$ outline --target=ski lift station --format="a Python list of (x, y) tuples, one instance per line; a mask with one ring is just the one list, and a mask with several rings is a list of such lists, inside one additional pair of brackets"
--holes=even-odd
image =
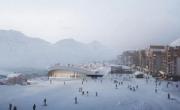
[(82, 78), (87, 76), (90, 77), (98, 77), (102, 76), (92, 71), (84, 69), (84, 68), (72, 66), (54, 66), (50, 68), (49, 67), (48, 73), (48, 77), (51, 78)]

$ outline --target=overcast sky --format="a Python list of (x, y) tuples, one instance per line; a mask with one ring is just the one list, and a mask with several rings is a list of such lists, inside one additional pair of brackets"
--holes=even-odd
[(90, 42), (96, 40), (102, 42), (103, 44), (118, 48), (120, 49), (125, 48), (133, 48), (138, 47), (143, 45), (154, 44), (161, 42), (166, 43), (164, 39), (170, 41), (180, 37), (180, 0), (0, 0), (0, 29), (12, 29), (20, 31), (30, 36), (35, 37), (39, 37), (46, 40), (50, 42), (55, 42), (61, 39), (68, 38), (73, 38), (79, 41), (86, 42)]

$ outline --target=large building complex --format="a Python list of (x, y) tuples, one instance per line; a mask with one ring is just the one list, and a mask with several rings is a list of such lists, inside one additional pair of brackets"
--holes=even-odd
[(119, 59), (123, 65), (125, 65), (133, 67), (141, 71), (143, 71), (151, 74), (156, 76), (157, 75), (161, 75), (159, 74), (166, 76), (175, 76), (180, 77), (180, 46), (171, 47), (171, 46), (152, 45), (150, 45), (149, 48), (136, 51), (127, 51), (123, 52), (123, 53)]

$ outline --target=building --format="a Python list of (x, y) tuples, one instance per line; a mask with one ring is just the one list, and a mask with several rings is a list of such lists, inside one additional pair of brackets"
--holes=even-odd
[(92, 72), (88, 71), (87, 71), (81, 68), (79, 68), (72, 66), (54, 66), (50, 68), (48, 73), (48, 77), (53, 78), (79, 78), (87, 76), (86, 75), (86, 74), (90, 74)]
[(165, 53), (164, 55), (165, 51), (165, 46), (155, 45), (151, 45), (147, 51), (148, 51), (147, 55), (147, 59), (148, 65), (147, 67), (149, 71), (152, 75), (158, 75), (160, 71), (163, 71), (164, 69), (163, 62), (164, 64)]
[(101, 70), (92, 70), (93, 66), (91, 69), (87, 69), (86, 67), (72, 66), (69, 65), (67, 66), (55, 65), (57, 66), (54, 66), (50, 68), (49, 67), (48, 77), (51, 78), (65, 78), (65, 79), (69, 78), (67, 79), (72, 78), (84, 78), (87, 77), (85, 76), (94, 78), (98, 77), (102, 77), (104, 75), (99, 71)]
[(158, 76), (158, 75), (170, 77), (180, 77), (180, 46), (170, 46), (154, 45), (150, 45), (150, 47), (149, 48), (137, 51), (125, 51), (121, 56), (121, 61), (123, 65), (132, 66), (130, 67), (134, 66), (140, 71), (141, 71), (152, 74), (154, 76)]
[(180, 76), (180, 46), (173, 47), (167, 46), (166, 49), (165, 54), (164, 67), (164, 71), (167, 76)]
[(148, 59), (147, 54), (148, 54), (147, 50), (143, 49), (145, 50), (140, 50), (139, 53), (139, 66), (138, 67), (140, 71), (148, 72)]
[(138, 66), (139, 64), (139, 62), (138, 51), (127, 51), (123, 52), (123, 54), (121, 56), (121, 60), (123, 65), (130, 66)]

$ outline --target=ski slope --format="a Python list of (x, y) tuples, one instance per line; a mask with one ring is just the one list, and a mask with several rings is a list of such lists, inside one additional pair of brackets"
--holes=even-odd
[[(152, 77), (146, 83), (146, 79), (139, 79), (131, 78), (133, 79), (128, 79), (129, 76), (112, 76), (108, 75), (102, 79), (94, 80), (96, 79), (88, 79), (82, 84), (82, 80), (72, 80), (66, 81), (64, 86), (64, 81), (60, 80), (52, 80), (52, 84), (45, 78), (40, 78), (31, 80), (32, 85), (24, 86), (17, 85), (13, 86), (5, 86), (7, 85), (0, 86), (0, 110), (8, 110), (8, 104), (11, 103), (17, 106), (18, 110), (32, 110), (33, 103), (37, 105), (37, 110), (180, 110), (180, 87), (178, 88), (174, 87), (177, 82), (172, 82), (169, 86), (169, 88), (166, 87), (167, 81), (162, 81), (160, 87), (158, 84), (158, 91), (159, 92), (155, 93), (155, 81)], [(138, 85), (138, 89), (135, 91), (131, 91), (128, 89), (128, 85), (134, 86)], [(123, 85), (118, 84), (118, 88), (115, 87), (114, 80), (123, 81)], [(46, 98), (48, 106), (43, 106), (43, 99)], [(78, 91), (81, 86), (85, 92), (85, 95)], [(172, 99), (170, 101), (167, 97), (167, 93), (171, 94)], [(74, 97), (77, 97), (78, 104), (74, 104)], [(95, 95), (96, 91), (98, 92), (98, 96)], [(90, 92), (87, 96), (86, 91)], [(180, 85), (179, 81), (178, 84)]]

